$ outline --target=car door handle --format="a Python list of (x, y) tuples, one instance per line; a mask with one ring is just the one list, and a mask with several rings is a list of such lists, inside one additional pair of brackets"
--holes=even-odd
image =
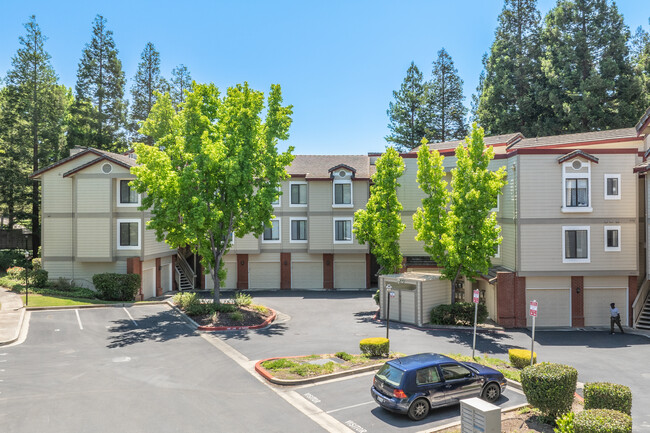
[(447, 385), (446, 384), (445, 389), (450, 389), (451, 387), (451, 385)]

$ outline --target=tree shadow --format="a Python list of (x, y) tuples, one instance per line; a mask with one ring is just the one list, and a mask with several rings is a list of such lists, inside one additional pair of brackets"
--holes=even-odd
[(120, 348), (149, 341), (164, 342), (184, 337), (192, 336), (197, 334), (188, 329), (184, 320), (171, 311), (163, 311), (157, 313), (148, 315), (142, 318), (138, 318), (137, 322), (125, 319), (115, 320), (111, 322), (113, 324), (109, 329), (110, 334), (108, 348)]
[(356, 317), (358, 323), (379, 323), (376, 319), (378, 313), (377, 309), (372, 311), (362, 311), (355, 313), (354, 314), (355, 319)]
[(251, 338), (251, 334), (262, 335), (260, 336), (271, 337), (283, 335), (288, 329), (286, 323), (280, 323), (276, 324), (272, 324), (266, 328), (260, 329), (237, 330), (227, 331), (214, 331), (213, 333), (220, 336), (225, 340), (230, 340), (249, 341)]

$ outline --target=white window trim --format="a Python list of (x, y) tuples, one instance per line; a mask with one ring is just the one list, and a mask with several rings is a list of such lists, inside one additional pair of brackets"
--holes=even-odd
[[(497, 245), (497, 253), (492, 257), (495, 258), (500, 258), (501, 252), (501, 246), (503, 241), (503, 237), (502, 240), (502, 242)], [(496, 226), (499, 230), (499, 234), (502, 238), (501, 233), (501, 227), (500, 225), (496, 225)]]
[(281, 243), (282, 239), (282, 233), (281, 218), (277, 217), (279, 218), (273, 218), (271, 221), (272, 225), (274, 221), (277, 221), (278, 227), (278, 239), (276, 240), (265, 240), (264, 237), (264, 231), (261, 236), (262, 242), (262, 243), (271, 244), (276, 243), (274, 244)]
[[(604, 177), (604, 199), (607, 200), (620, 200), (621, 198), (621, 175), (619, 174), (605, 174)], [(611, 178), (614, 178), (618, 180), (618, 194), (616, 195), (608, 195), (607, 192), (607, 180)]]
[[(335, 217), (337, 218), (333, 218), (333, 243), (336, 244), (352, 244), (354, 240), (353, 225), (353, 217)], [(344, 241), (338, 240), (336, 240), (336, 222), (338, 221), (350, 221), (350, 225), (351, 239), (348, 241), (342, 240)]]
[(116, 182), (116, 195), (117, 207), (139, 207), (141, 204), (141, 194), (137, 193), (137, 203), (121, 203), (120, 201), (121, 189), (121, 181), (131, 181), (135, 179), (123, 178), (118, 178)]
[[(563, 263), (590, 263), (591, 253), (590, 255), (591, 245), (590, 230), (590, 226), (562, 226), (562, 257)], [(587, 230), (587, 258), (578, 258), (574, 259), (566, 258), (566, 231), (572, 231), (575, 230)]]
[[(352, 180), (348, 178), (344, 179), (334, 179), (332, 186), (332, 208), (350, 208), (354, 207), (353, 184)], [(335, 191), (337, 184), (350, 184), (350, 200), (351, 200), (350, 204), (336, 204), (335, 201), (336, 194)]]
[(292, 222), (295, 221), (308, 221), (308, 218), (304, 217), (290, 217), (290, 223), (289, 227), (290, 233), (289, 237), (290, 243), (301, 243), (303, 244), (308, 243), (309, 236), (308, 232), (309, 228), (308, 222), (306, 227), (307, 231), (307, 239), (303, 240), (294, 240), (292, 237)]
[(490, 213), (495, 212), (493, 213), (498, 213), (500, 205), (500, 200), (501, 194), (498, 194), (497, 197), (497, 202), (496, 207), (491, 209), (490, 212)]
[(307, 202), (303, 204), (293, 204), (292, 201), (291, 197), (292, 191), (292, 185), (304, 185), (306, 186), (305, 190), (308, 198), (308, 191), (307, 182), (290, 182), (289, 193), (290, 198), (289, 199), (289, 206), (292, 207), (307, 207), (308, 205), (308, 199), (307, 197)]
[[(573, 169), (572, 164), (575, 159), (573, 159), (562, 164), (562, 197), (561, 201), (562, 205), (561, 212), (566, 213), (584, 213), (593, 212), (592, 203), (592, 193), (591, 170), (591, 165), (589, 161), (580, 160), (583, 166), (587, 166), (587, 173), (573, 173), (567, 174), (567, 168)], [(567, 178), (572, 179), (588, 179), (588, 198), (589, 206), (585, 207), (571, 207), (566, 205), (566, 182)]]
[[(273, 207), (281, 207), (281, 202), (282, 194), (280, 194), (278, 197), (277, 202), (273, 202), (271, 203)], [(282, 187), (281, 185), (277, 187), (277, 191), (279, 192), (282, 193)]]
[[(620, 252), (621, 250), (621, 226), (604, 226), (604, 251), (609, 252)], [(607, 244), (607, 234), (608, 230), (617, 230), (618, 234), (618, 247), (608, 247)]]
[[(141, 219), (126, 218), (122, 219), (116, 219), (117, 225), (116, 223), (117, 231), (117, 244), (116, 246), (118, 250), (137, 250), (141, 249), (142, 234), (141, 231)], [(121, 235), (120, 226), (121, 223), (134, 223), (134, 222), (138, 224), (138, 246), (120, 246), (120, 236)]]

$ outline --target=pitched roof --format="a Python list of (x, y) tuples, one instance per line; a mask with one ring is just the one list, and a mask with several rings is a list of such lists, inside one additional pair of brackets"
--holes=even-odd
[(370, 157), (366, 155), (295, 155), (295, 158), (291, 165), (286, 168), (288, 173), (294, 177), (304, 177), (307, 179), (329, 179), (331, 176), (330, 168), (336, 167), (345, 166), (355, 171), (355, 179), (369, 179), (375, 171), (375, 166), (370, 164)]
[[(84, 155), (91, 154), (97, 155), (99, 157), (70, 171), (73, 172), (94, 164), (102, 160), (107, 159), (111, 160), (116, 163), (125, 167), (129, 168), (137, 164), (135, 160), (125, 155), (100, 150), (92, 148), (84, 148), (84, 149), (37, 171), (28, 176), (32, 179), (37, 178), (43, 173), (67, 163)], [(66, 175), (71, 174), (69, 171)]]
[[(488, 146), (509, 145), (523, 139), (524, 137), (521, 133), (517, 132), (516, 133), (488, 136), (484, 137), (484, 143)], [(437, 143), (426, 143), (430, 150), (448, 150), (455, 149), (459, 145), (465, 141), (465, 139), (461, 140), (457, 140)], [(420, 146), (408, 153), (414, 153), (418, 151), (421, 146)]]
[(596, 163), (600, 162), (598, 158), (579, 149), (570, 152), (558, 158), (558, 163), (560, 164), (564, 162), (568, 161), (576, 157), (582, 157)]
[(530, 138), (525, 138), (507, 147), (508, 151), (526, 148), (571, 145), (585, 143), (596, 144), (593, 142), (626, 141), (639, 138), (635, 128), (624, 128), (611, 130), (549, 136)]
[(639, 121), (635, 127), (636, 130), (638, 135), (640, 135), (645, 132), (644, 131), (648, 125), (650, 121), (650, 107), (649, 107)]

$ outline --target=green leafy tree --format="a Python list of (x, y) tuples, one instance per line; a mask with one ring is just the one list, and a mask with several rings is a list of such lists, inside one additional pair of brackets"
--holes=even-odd
[(151, 42), (148, 42), (141, 54), (141, 61), (138, 66), (131, 92), (132, 97), (131, 106), (131, 121), (129, 127), (132, 135), (132, 139), (136, 141), (144, 141), (148, 144), (152, 144), (152, 139), (138, 134), (141, 124), (147, 119), (152, 108), (156, 101), (158, 95), (167, 92), (169, 87), (165, 79), (161, 76), (160, 69), (160, 55)]
[(24, 186), (30, 191), (31, 210), (27, 216), (30, 220), (34, 239), (33, 246), (35, 255), (40, 243), (40, 194), (39, 183), (35, 181), (24, 182), (15, 180), (18, 173), (26, 179), (31, 172), (60, 158), (64, 144), (64, 127), (67, 105), (66, 88), (57, 84), (57, 78), (50, 62), (50, 56), (44, 48), (46, 37), (42, 35), (40, 28), (36, 22), (35, 16), (31, 16), (29, 21), (25, 24), (26, 35), (20, 37), (20, 47), (12, 60), (12, 67), (8, 72), (5, 80), (6, 84), (5, 102), (9, 102), (3, 111), (8, 115), (3, 119), (3, 126), (7, 128), (5, 135), (7, 157), (14, 160), (8, 163), (9, 170), (20, 170), (7, 176), (17, 182), (12, 189), (15, 194), (11, 200), (24, 196)]
[(462, 89), (463, 81), (459, 76), (451, 57), (443, 47), (438, 53), (438, 57), (433, 63), (433, 73), (432, 80), (428, 83), (426, 95), (427, 104), (425, 109), (426, 127), (427, 136), (434, 142), (443, 142), (464, 137), (467, 132), (466, 120), (467, 108), (463, 105), (464, 98)]
[(452, 281), (452, 293), (451, 302), (454, 303), (456, 283), (462, 275), (473, 281), (477, 277), (488, 272), (495, 249), (501, 243), (500, 230), (497, 225), (496, 214), (490, 210), (497, 206), (497, 198), (505, 184), (505, 171), (503, 167), (496, 171), (489, 170), (488, 165), (495, 155), (492, 147), (485, 147), (483, 130), (474, 123), (470, 137), (466, 138), (466, 147), (461, 144), (456, 148), (456, 168), (451, 170), (451, 190), (448, 190), (443, 167), (443, 159), (437, 151), (430, 152), (424, 145), (418, 153), (418, 183), (426, 196), (414, 216), (414, 226), (417, 231), (416, 240), (423, 241), (425, 250), (439, 266), (443, 277)]
[(386, 141), (393, 144), (401, 151), (412, 149), (420, 145), (420, 141), (426, 136), (426, 121), (424, 114), (423, 108), (426, 103), (425, 97), (426, 93), (422, 74), (413, 61), (407, 71), (407, 75), (404, 80), (399, 91), (393, 91), (394, 102), (390, 102), (387, 112), (390, 122), (388, 127), (392, 134), (385, 137)]
[(73, 111), (73, 134), (71, 134), (72, 145), (86, 146), (91, 143), (93, 147), (105, 150), (116, 151), (124, 149), (126, 142), (124, 136), (124, 128), (126, 124), (126, 104), (124, 97), (125, 77), (113, 37), (113, 32), (107, 29), (106, 25), (107, 21), (103, 16), (97, 15), (94, 21), (91, 42), (85, 46), (78, 68), (75, 90), (76, 101)]
[(402, 257), (399, 246), (399, 238), (405, 227), (401, 220), (401, 212), (403, 208), (397, 197), (398, 180), (404, 170), (404, 162), (395, 149), (389, 147), (386, 151), (376, 162), (377, 171), (373, 174), (370, 189), (370, 197), (366, 205), (366, 209), (360, 209), (355, 212), (354, 219), (354, 234), (360, 244), (369, 244), (370, 252), (375, 255), (380, 267), (378, 273), (383, 274), (395, 273), (400, 269), (402, 262)]
[(635, 123), (647, 107), (642, 107), (638, 97), (642, 90), (640, 80), (634, 76), (629, 56), (628, 42), (630, 34), (615, 4), (604, 0), (561, 0), (546, 16), (546, 25), (542, 32), (542, 43), (544, 50), (542, 57), (542, 69), (548, 82), (540, 101), (549, 108), (548, 118), (542, 120), (545, 130), (540, 132), (548, 135), (570, 132), (579, 132), (627, 127)]
[(477, 122), (482, 125), (489, 135), (521, 132), (526, 136), (537, 136), (537, 117), (542, 109), (537, 102), (537, 93), (544, 85), (540, 62), (541, 48), (540, 44), (541, 20), (536, 4), (537, 0), (505, 0), (489, 56), (484, 57), (483, 61), (485, 72), (483, 83), (479, 90), (480, 94), (476, 115)]
[(180, 105), (185, 101), (185, 92), (191, 90), (192, 84), (192, 78), (188, 68), (182, 64), (172, 70), (172, 75), (170, 87), (170, 93), (174, 107), (178, 110)]
[[(202, 257), (202, 264), (210, 273), (214, 282), (214, 303), (220, 302), (220, 281), (226, 277), (222, 259), (231, 246), (232, 233), (239, 238), (250, 232), (259, 237), (271, 220), (273, 211), (272, 203), (279, 195), (277, 188), (282, 180), (288, 177), (285, 167), (293, 161), (292, 148), (280, 154), (277, 148), (278, 141), (287, 139), (291, 122), (292, 106), (283, 106), (280, 85), (272, 85), (266, 104), (263, 92), (252, 89), (246, 83), (228, 89), (227, 94), (222, 98), (214, 84), (195, 84), (177, 114), (168, 94), (160, 97), (140, 131), (154, 140), (155, 146), (135, 144), (139, 165), (131, 170), (138, 177), (133, 183), (138, 192), (145, 193), (141, 209), (151, 209), (152, 215), (147, 228), (155, 230), (158, 241), (165, 240), (173, 249), (188, 245)], [(261, 116), (264, 109), (267, 113), (264, 122)]]
[(635, 76), (641, 81), (642, 92), (639, 96), (641, 107), (648, 107), (650, 104), (650, 34), (639, 25), (632, 40), (631, 53), (632, 62)]

